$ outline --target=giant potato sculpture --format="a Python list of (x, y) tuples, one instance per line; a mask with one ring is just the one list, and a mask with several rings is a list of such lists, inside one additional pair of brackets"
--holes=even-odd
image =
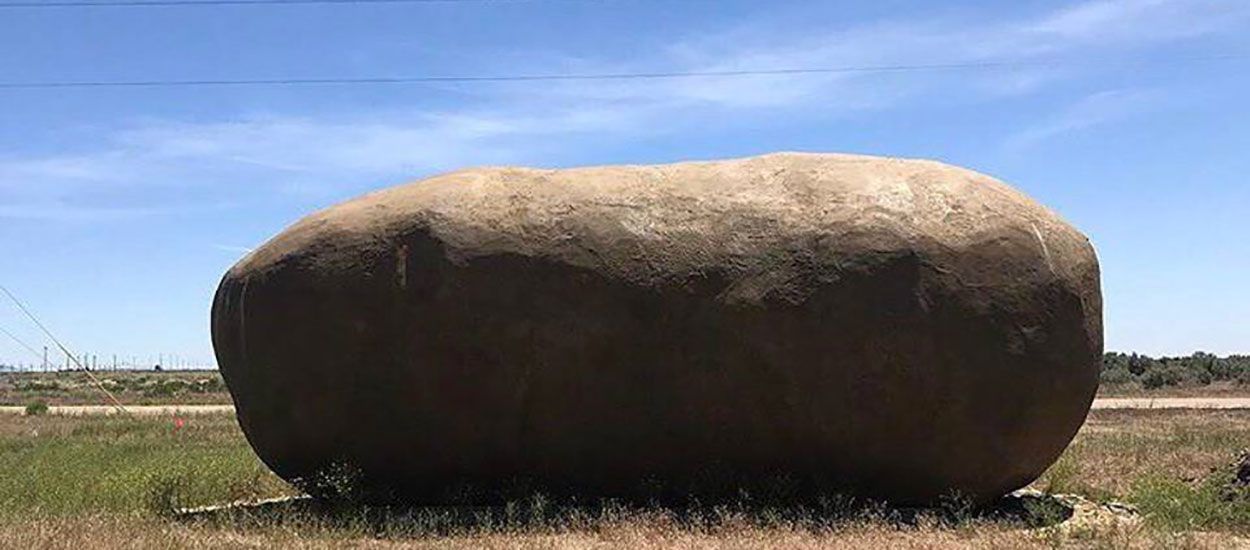
[(213, 306), (212, 331), (221, 370), (235, 400), (239, 422), (258, 455), (277, 473), (319, 494), (332, 494), (326, 473), (348, 471), (355, 496), (375, 501), (488, 502), (525, 492), (627, 498), (715, 497), (782, 487), (798, 496), (838, 491), (908, 503), (927, 502), (956, 492), (982, 502), (1029, 483), (1057, 458), (1084, 419), (1097, 385), (1102, 345), (1099, 267), (1088, 238), (1024, 195), (987, 176), (934, 162), (826, 154), (776, 154), (730, 161), (549, 170), (498, 168), (465, 170), (368, 195), (306, 217), (239, 262), (223, 278)]

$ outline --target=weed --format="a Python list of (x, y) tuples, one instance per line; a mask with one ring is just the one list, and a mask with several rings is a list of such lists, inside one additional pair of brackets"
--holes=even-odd
[(145, 501), (147, 511), (159, 517), (174, 517), (186, 504), (186, 495), (189, 483), (186, 477), (181, 475), (168, 477), (164, 476), (158, 477), (148, 483)]
[(47, 414), (49, 411), (49, 405), (44, 401), (34, 401), (25, 406), (24, 413), (28, 416), (37, 416)]
[(229, 511), (220, 522), (199, 516), (185, 524), (167, 519), (179, 508), (296, 494), (258, 461), (230, 415), (198, 415), (175, 435), (167, 418), (8, 416), (0, 424), (0, 496), (0, 547), (74, 546), (183, 547), (262, 546), (299, 547), (378, 546), (381, 539), (418, 539), (415, 544), (473, 547), (633, 546), (658, 547), (1035, 547), (1039, 545), (1121, 548), (1234, 546), (1236, 534), (1250, 531), (1250, 505), (1239, 493), (1228, 495), (1226, 472), (1202, 478), (1213, 465), (1222, 464), (1250, 438), (1250, 412), (1112, 412), (1094, 412), (1075, 443), (1037, 486), (1127, 500), (1137, 505), (1146, 519), (1142, 526), (1070, 526), (1027, 531), (1018, 527), (1053, 525), (1065, 512), (1047, 500), (1025, 501), (1023, 516), (987, 517), (953, 494), (936, 510), (911, 512), (843, 495), (829, 495), (799, 507), (784, 501), (743, 497), (742, 502), (680, 507), (634, 506), (612, 501), (569, 502), (537, 496), (497, 506), (391, 509), (351, 504), (357, 474), (347, 466), (328, 468), (320, 487), (348, 501), (331, 505), (304, 499), (273, 507)]
[(1068, 493), (1075, 491), (1075, 481), (1079, 474), (1079, 464), (1072, 454), (1065, 453), (1041, 476), (1041, 482), (1047, 492), (1055, 494)]
[(1195, 484), (1160, 476), (1146, 477), (1134, 485), (1130, 498), (1139, 508), (1148, 522), (1157, 527), (1171, 531), (1181, 531), (1219, 529), (1250, 529), (1250, 500), (1224, 498), (1223, 490), (1225, 486), (1222, 477), (1216, 475)]

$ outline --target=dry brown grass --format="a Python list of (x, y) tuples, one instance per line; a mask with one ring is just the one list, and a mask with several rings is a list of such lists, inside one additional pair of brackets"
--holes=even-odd
[(863, 521), (830, 530), (817, 531), (781, 526), (758, 527), (748, 523), (728, 524), (713, 530), (691, 530), (660, 516), (641, 515), (587, 529), (560, 531), (500, 531), (458, 534), (434, 538), (393, 538), (369, 536), (352, 530), (312, 529), (305, 527), (260, 527), (252, 529), (227, 529), (189, 525), (140, 517), (100, 516), (81, 518), (48, 518), (0, 526), (0, 547), (81, 550), (100, 548), (508, 548), (532, 549), (549, 548), (575, 549), (590, 548), (742, 548), (746, 549), (815, 548), (1053, 548), (1058, 547), (1147, 549), (1179, 548), (1208, 549), (1250, 547), (1248, 540), (1221, 533), (1167, 533), (1129, 524), (1109, 525), (1068, 530), (1057, 528), (1027, 530), (992, 524), (971, 524), (953, 528), (929, 526), (903, 527)]
[[(230, 404), (231, 400), (220, 374), (216, 371), (95, 371), (94, 376), (121, 402), (128, 405), (141, 405), (176, 404), (181, 405), (204, 404)], [(0, 373), (0, 405), (13, 405), (24, 406), (34, 402), (41, 402), (51, 405), (92, 405), (105, 403), (105, 397), (86, 372), (12, 372)]]
[(1202, 397), (1206, 398), (1231, 397), (1245, 397), (1250, 396), (1250, 384), (1240, 384), (1235, 381), (1215, 381), (1206, 385), (1168, 386), (1152, 389), (1145, 389), (1141, 385), (1134, 383), (1111, 385), (1105, 384), (1098, 389), (1098, 397), (1142, 397), (1146, 398), (1177, 397)]
[[(11, 461), (5, 475), (16, 496), (43, 479), (81, 484), (58, 497), (38, 496), (48, 501), (43, 509), (6, 509), (0, 516), (0, 548), (315, 548), (940, 548), (1250, 548), (1250, 524), (1222, 523), (1200, 527), (1204, 532), (1175, 528), (1149, 521), (1076, 524), (1036, 529), (978, 519), (950, 524), (927, 520), (914, 527), (867, 516), (836, 523), (769, 521), (739, 513), (711, 523), (681, 521), (665, 511), (641, 510), (565, 523), (473, 524), (443, 532), (407, 527), (402, 520), (384, 528), (311, 516), (288, 515), (272, 521), (261, 518), (237, 523), (165, 519), (116, 492), (122, 485), (100, 482), (100, 457), (113, 457), (119, 471), (130, 466), (147, 472), (170, 456), (204, 465), (193, 468), (199, 481), (214, 479), (210, 486), (192, 487), (192, 496), (207, 498), (232, 492), (216, 486), (251, 479), (257, 467), (230, 415), (198, 417), (175, 435), (166, 419), (124, 419), (14, 416), (0, 419), (0, 459)], [(1065, 457), (1036, 484), (1038, 488), (1081, 493), (1095, 498), (1130, 500), (1142, 479), (1190, 480), (1202, 477), (1227, 462), (1236, 449), (1250, 445), (1250, 411), (1105, 411), (1094, 411)], [(267, 473), (258, 496), (283, 493)], [(114, 503), (108, 512), (92, 502)], [(75, 448), (92, 454), (78, 462), (68, 458), (84, 456)]]
[(1198, 480), (1210, 474), (1213, 469), (1227, 464), (1237, 451), (1250, 446), (1250, 410), (1101, 410), (1092, 412), (1073, 443), (1057, 463), (1034, 486), (1053, 492), (1075, 492), (1097, 499), (1123, 498), (1130, 494), (1134, 483), (1151, 476), (1187, 481)]

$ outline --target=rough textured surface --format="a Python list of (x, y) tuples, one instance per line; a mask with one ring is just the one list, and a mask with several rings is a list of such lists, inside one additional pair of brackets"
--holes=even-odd
[(236, 403), (240, 424), (261, 458), (280, 475), (326, 493), (324, 472), (345, 472), (354, 490), (369, 499), (437, 502), (493, 499), (524, 491), (635, 498), (727, 495), (739, 488), (807, 494), (836, 489), (906, 502), (930, 501), (955, 491), (984, 501), (1029, 483), (1056, 459), (1083, 421), (1096, 389), (1102, 346), (1099, 271), (1089, 240), (1046, 209), (993, 178), (934, 162), (841, 155), (777, 154), (732, 161), (551, 170), (496, 168), (465, 170), (374, 193), (311, 215), (249, 255), (225, 275), (214, 301), (212, 329), (220, 367)]

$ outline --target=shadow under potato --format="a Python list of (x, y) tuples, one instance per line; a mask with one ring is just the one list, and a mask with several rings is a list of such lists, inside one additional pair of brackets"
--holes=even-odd
[(979, 508), (954, 497), (934, 507), (901, 507), (835, 495), (800, 504), (772, 504), (743, 498), (733, 503), (710, 505), (695, 502), (685, 505), (635, 505), (606, 500), (598, 502), (552, 502), (539, 495), (528, 500), (489, 506), (377, 506), (316, 499), (305, 496), (173, 511), (173, 519), (186, 523), (238, 528), (296, 525), (335, 530), (346, 530), (391, 537), (436, 536), (470, 533), (556, 532), (598, 527), (635, 520), (660, 520), (685, 529), (708, 530), (731, 525), (771, 526), (819, 530), (866, 519), (902, 527), (926, 525), (955, 526), (972, 522), (990, 522), (1029, 528), (1046, 527), (1066, 521), (1075, 513), (1071, 505), (1054, 496), (1021, 490)]

